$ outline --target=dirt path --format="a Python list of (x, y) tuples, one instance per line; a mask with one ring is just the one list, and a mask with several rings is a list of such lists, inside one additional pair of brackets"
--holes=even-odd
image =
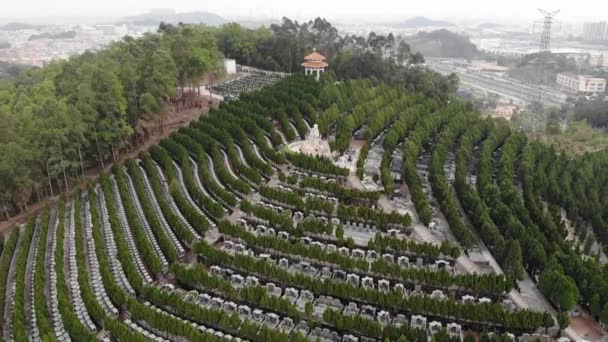
[[(121, 162), (127, 159), (134, 158), (141, 152), (147, 150), (153, 145), (165, 138), (178, 129), (187, 125), (192, 121), (196, 120), (201, 116), (208, 113), (210, 108), (208, 105), (208, 96), (202, 95), (204, 107), (200, 108), (194, 108), (170, 113), (165, 122), (165, 130), (163, 134), (155, 135), (150, 137), (142, 144), (120, 155), (117, 161)], [(53, 197), (46, 198), (39, 202), (31, 204), (27, 210), (13, 217), (9, 220), (0, 222), (0, 234), (8, 234), (14, 226), (25, 222), (30, 215), (39, 213), (47, 204), (51, 206), (55, 204), (59, 199), (61, 194), (58, 194)], [(72, 184), (70, 189), (67, 193), (68, 197), (72, 195), (77, 188), (84, 188), (89, 181), (95, 181), (101, 173), (108, 173), (114, 164), (114, 162), (107, 162), (104, 168), (96, 167), (85, 170), (85, 178), (78, 184), (74, 185)], [(221, 101), (214, 99), (212, 105), (215, 108)]]

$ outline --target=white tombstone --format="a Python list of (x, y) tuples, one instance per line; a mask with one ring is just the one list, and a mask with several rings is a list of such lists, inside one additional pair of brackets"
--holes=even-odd
[(463, 295), (462, 297), (462, 301), (465, 303), (472, 303), (475, 299), (476, 298), (470, 295)]
[(460, 337), (462, 330), (461, 325), (456, 323), (448, 323), (447, 326), (447, 331), (450, 336), (456, 337)]
[(431, 335), (435, 335), (437, 333), (442, 329), (442, 325), (440, 322), (436, 321), (433, 321), (429, 323), (429, 328)]
[(383, 260), (387, 262), (392, 262), (390, 263), (394, 262), (394, 256), (392, 254), (386, 253), (382, 255)]
[(363, 250), (359, 249), (353, 249), (352, 254), (353, 257), (363, 259), (365, 255), (365, 252)]
[(437, 290), (432, 291), (431, 297), (435, 299), (444, 299), (445, 297), (444, 293), (440, 290), (437, 289)]
[(412, 328), (421, 329), (426, 329), (427, 319), (425, 316), (417, 315), (412, 315), (410, 322), (410, 324)]
[(347, 281), (351, 283), (356, 286), (360, 285), (359, 284), (359, 279), (360, 279), (358, 275), (354, 274), (347, 274)]
[(385, 279), (382, 279), (378, 281), (378, 288), (379, 290), (387, 292), (390, 291), (390, 281)]
[(390, 322), (390, 316), (389, 312), (382, 310), (384, 311), (380, 311), (377, 315), (377, 319), (380, 323), (384, 325), (388, 325)]

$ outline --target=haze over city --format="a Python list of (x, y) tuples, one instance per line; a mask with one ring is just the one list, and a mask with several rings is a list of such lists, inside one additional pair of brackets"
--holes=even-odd
[(443, 0), (417, 1), (380, 0), (375, 2), (342, 0), (330, 1), (314, 0), (304, 1), (258, 0), (208, 1), (186, 0), (168, 1), (162, 0), (140, 1), (129, 1), (111, 0), (99, 2), (68, 0), (44, 1), (39, 0), (13, 1), (8, 6), (4, 6), (0, 15), (0, 19), (37, 18), (58, 16), (103, 17), (117, 17), (141, 13), (157, 8), (173, 8), (179, 12), (206, 11), (229, 17), (250, 17), (279, 18), (285, 16), (300, 20), (313, 18), (319, 16), (335, 20), (353, 19), (366, 21), (397, 20), (412, 16), (429, 16), (435, 19), (466, 20), (478, 20), (491, 19), (509, 23), (538, 18), (537, 7), (549, 10), (561, 9), (560, 19), (567, 21), (600, 20), (602, 14), (608, 12), (608, 3), (601, 1), (585, 0), (576, 2), (563, 0), (557, 1), (545, 0), (532, 2), (523, 0), (507, 1), (484, 1), (480, 0), (448, 1)]
[(22, 0), (3, 4), (0, 15), (0, 342), (76, 341), (233, 342), (607, 342), (608, 330), (608, 1), (450, 1), (244, 0), (228, 1), (164, 0), (44, 1)]

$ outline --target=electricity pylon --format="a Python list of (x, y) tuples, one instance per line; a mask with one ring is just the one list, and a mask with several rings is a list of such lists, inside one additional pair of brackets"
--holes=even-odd
[(543, 109), (542, 111), (543, 88), (545, 80), (545, 68), (551, 53), (550, 47), (551, 43), (551, 33), (555, 15), (560, 12), (558, 10), (552, 11), (548, 11), (541, 9), (539, 10), (543, 16), (543, 20), (534, 24), (542, 24), (542, 32), (541, 30), (539, 49), (537, 59), (537, 65), (538, 87), (537, 99), (541, 113), (539, 113), (537, 118), (530, 117), (530, 130), (536, 133), (544, 134), (546, 127), (546, 116)]

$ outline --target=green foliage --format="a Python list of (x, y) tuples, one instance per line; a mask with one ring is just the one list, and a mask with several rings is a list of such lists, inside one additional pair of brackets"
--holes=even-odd
[(17, 249), (17, 243), (20, 233), (19, 229), (13, 229), (13, 230), (9, 237), (4, 246), (2, 255), (0, 258), (0, 323), (4, 324), (4, 317), (5, 301), (7, 281), (9, 270), (10, 264), (16, 249)]
[(542, 293), (555, 305), (561, 310), (568, 311), (572, 309), (577, 303), (579, 296), (578, 288), (572, 279), (566, 276), (558, 269), (551, 267), (541, 273), (538, 285)]
[(36, 220), (33, 216), (28, 220), (21, 238), (21, 242), (17, 253), (15, 266), (14, 293), (13, 292), (14, 302), (12, 309), (12, 318), (11, 322), (12, 326), (12, 332), (16, 341), (27, 341), (25, 301), (24, 298), (25, 287), (26, 265), (30, 248), (30, 244), (33, 238)]
[(348, 169), (342, 168), (337, 166), (333, 164), (333, 162), (326, 157), (318, 156), (313, 157), (300, 153), (287, 152), (285, 155), (288, 161), (298, 168), (315, 173), (330, 175), (335, 176), (339, 176), (346, 177), (349, 173)]
[(345, 187), (339, 184), (338, 182), (329, 180), (323, 180), (317, 177), (303, 177), (299, 183), (300, 187), (315, 189), (323, 192), (328, 193), (337, 198), (341, 201), (347, 203), (351, 203), (360, 201), (366, 203), (372, 203), (378, 200), (380, 196), (380, 192), (374, 191), (368, 191)]
[(569, 313), (565, 312), (560, 312), (557, 317), (559, 327), (561, 328), (559, 329), (565, 329), (569, 326), (570, 322), (570, 317)]
[[(169, 200), (165, 195), (165, 192), (162, 188), (160, 176), (156, 167), (148, 167), (146, 174), (149, 179), (151, 186), (162, 213), (170, 226), (175, 232), (178, 238), (179, 238), (186, 243), (191, 243), (194, 238), (194, 234), (187, 228), (170, 205)], [(134, 160), (130, 160), (125, 163), (132, 175), (140, 172), (139, 167)], [(143, 164), (145, 165), (150, 163), (150, 158), (148, 154), (144, 152), (143, 157)]]
[(303, 196), (299, 193), (294, 191), (286, 191), (267, 186), (263, 186), (259, 188), (259, 193), (264, 197), (277, 202), (284, 203), (298, 210), (302, 210), (306, 213), (311, 212), (322, 212), (328, 215), (333, 215), (335, 205), (332, 201), (328, 201), (314, 196)]
[(608, 324), (608, 303), (604, 305), (604, 307), (601, 312), (599, 316), (600, 317), (600, 321), (605, 324)]
[[(160, 146), (155, 146), (152, 156), (157, 157), (160, 165), (165, 170), (175, 168), (178, 179), (181, 183), (179, 173), (190, 195), (200, 208), (204, 210), (209, 216), (215, 219), (221, 218), (224, 214), (223, 207), (212, 198), (208, 196), (206, 192), (201, 188), (195, 179), (198, 175), (194, 171), (185, 149), (171, 139), (165, 139), (161, 141)], [(178, 167), (173, 163), (172, 158), (178, 160)], [(163, 147), (167, 152), (162, 152)]]
[(162, 120), (176, 94), (176, 85), (185, 86), (198, 81), (203, 74), (219, 69), (220, 58), (210, 28), (184, 25), (138, 38), (127, 37), (99, 52), (91, 52), (39, 69), (29, 69), (5, 84), (0, 92), (0, 119), (7, 124), (0, 131), (0, 159), (5, 167), (0, 170), (3, 203), (21, 210), (25, 209), (33, 192), (56, 191), (64, 186), (64, 178), (75, 178), (83, 169), (111, 159), (115, 160), (120, 149), (128, 145), (132, 137), (137, 138), (150, 133), (150, 124)]
[(503, 263), (503, 270), (508, 274), (512, 276), (517, 279), (522, 279), (524, 275), (525, 270), (522, 264), (522, 251), (519, 242), (514, 240), (507, 240), (505, 247), (505, 253), (502, 257)]
[(400, 214), (395, 211), (389, 213), (368, 207), (360, 206), (351, 206), (342, 204), (338, 204), (337, 215), (342, 221), (348, 220), (369, 222), (374, 225), (379, 229), (386, 231), (390, 226), (405, 227), (411, 225), (411, 217), (407, 214)]
[(342, 225), (338, 225), (335, 230), (335, 234), (338, 240), (343, 240), (344, 238), (344, 227), (343, 229)]
[[(139, 221), (139, 218), (133, 202), (132, 201), (126, 184), (127, 180), (122, 166), (116, 163), (113, 169), (113, 174), (115, 178), (119, 194), (119, 198), (115, 198), (117, 211), (122, 206), (126, 216), (128, 224), (128, 227), (131, 231), (138, 249), (142, 255), (148, 269), (153, 273), (161, 272), (162, 266), (161, 256), (157, 253), (153, 247), (153, 243), (144, 230), (143, 223)], [(106, 197), (113, 194), (106, 193)]]
[(35, 308), (35, 315), (40, 336), (50, 337), (54, 334), (50, 317), (48, 310), (44, 288), (46, 284), (46, 268), (45, 261), (47, 240), (51, 222), (50, 217), (50, 212), (49, 208), (45, 208), (40, 218), (40, 230), (35, 261), (34, 276), (34, 296), (33, 294), (32, 302)]
[(422, 269), (414, 270), (410, 268), (403, 268), (397, 264), (380, 259), (372, 262), (344, 256), (337, 252), (331, 252), (316, 246), (307, 245), (297, 240), (285, 240), (272, 236), (257, 236), (247, 232), (239, 226), (224, 220), (219, 225), (218, 229), (222, 234), (240, 239), (248, 245), (262, 248), (271, 253), (278, 253), (282, 255), (296, 255), (319, 262), (339, 265), (341, 269), (365, 273), (372, 272), (376, 274), (381, 274), (388, 279), (394, 279), (403, 283), (421, 283), (436, 287), (448, 287), (453, 284), (466, 289), (470, 289), (478, 293), (496, 294), (506, 292), (511, 288), (511, 284), (505, 276), (465, 274), (451, 275), (444, 270), (435, 271), (428, 269)]
[[(414, 296), (404, 297), (401, 293), (393, 291), (387, 292), (371, 289), (365, 289), (345, 282), (330, 280), (322, 280), (299, 273), (292, 273), (264, 260), (242, 255), (232, 255), (209, 246), (204, 241), (196, 244), (194, 250), (199, 254), (210, 264), (222, 265), (273, 279), (281, 284), (298, 286), (312, 289), (315, 294), (329, 295), (338, 298), (350, 298), (393, 310), (401, 308), (413, 312), (441, 315), (446, 315), (479, 322), (492, 322), (512, 328), (533, 329), (543, 326), (547, 316), (551, 319), (548, 313), (543, 314), (526, 310), (512, 312), (506, 309), (500, 304), (493, 303), (479, 304), (462, 304), (450, 299), (446, 301), (439, 300), (426, 296)], [(441, 301), (444, 305), (436, 302)]]
[(64, 271), (64, 253), (65, 225), (66, 212), (65, 203), (63, 196), (59, 204), (57, 217), (58, 223), (56, 230), (56, 246), (54, 258), (55, 258), (55, 273), (57, 277), (57, 295), (59, 312), (61, 316), (65, 329), (73, 340), (90, 340), (95, 339), (95, 334), (82, 324), (73, 310), (70, 300), (68, 290), (68, 280)]
[(444, 240), (440, 245), (436, 245), (429, 242), (420, 242), (410, 239), (406, 239), (378, 233), (368, 243), (368, 247), (379, 252), (384, 251), (393, 251), (409, 253), (420, 255), (428, 256), (434, 259), (438, 258), (441, 254), (456, 259), (461, 255), (461, 249), (448, 241), (450, 240)]

